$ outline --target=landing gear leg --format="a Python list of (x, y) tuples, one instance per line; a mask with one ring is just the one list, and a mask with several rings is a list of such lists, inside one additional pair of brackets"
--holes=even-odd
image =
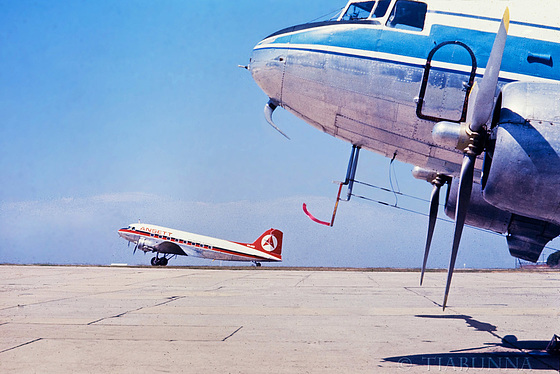
[[(335, 205), (333, 210), (332, 217), (330, 222), (320, 220), (316, 218), (309, 212), (305, 203), (303, 205), (303, 210), (306, 215), (313, 221), (319, 224), (331, 227), (333, 226), (338, 206), (339, 201), (350, 201), (355, 180), (355, 177), (357, 169), (359, 154), (361, 147), (356, 145), (353, 145), (348, 165), (346, 177), (344, 182), (339, 182), (339, 187)], [(340, 198), (343, 186), (347, 186), (347, 197), (345, 200)]]
[(253, 262), (256, 267), (261, 267), (261, 263), (259, 262), (255, 261)]

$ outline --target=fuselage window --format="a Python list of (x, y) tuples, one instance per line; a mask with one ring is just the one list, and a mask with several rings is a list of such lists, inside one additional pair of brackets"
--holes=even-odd
[(397, 0), (391, 14), (388, 19), (387, 26), (390, 27), (404, 30), (419, 31), (423, 31), (427, 9), (427, 4), (422, 2), (406, 0)]
[(363, 1), (361, 2), (357, 2), (353, 3), (348, 7), (346, 12), (341, 19), (347, 21), (364, 19), (368, 18), (376, 2), (377, 1)]

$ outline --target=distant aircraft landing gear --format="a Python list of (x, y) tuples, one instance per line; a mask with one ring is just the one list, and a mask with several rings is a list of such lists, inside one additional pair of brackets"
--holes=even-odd
[(151, 259), (151, 265), (154, 266), (166, 266), (168, 263), (168, 259), (165, 257), (158, 258), (157, 256)]
[(254, 261), (253, 264), (257, 267), (261, 267), (261, 263), (256, 261)]

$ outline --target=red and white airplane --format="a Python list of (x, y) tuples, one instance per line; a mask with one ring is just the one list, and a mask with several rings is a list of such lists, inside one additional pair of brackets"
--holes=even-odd
[(240, 243), (209, 237), (144, 223), (136, 223), (118, 230), (118, 234), (125, 239), (136, 244), (134, 252), (139, 249), (145, 252), (155, 252), (156, 256), (151, 259), (152, 266), (163, 266), (167, 265), (169, 258), (178, 255), (199, 257), (208, 259), (228, 261), (249, 261), (260, 267), (260, 262), (278, 262), (282, 261), (281, 251), (282, 247), (283, 233), (279, 230), (272, 228), (266, 231), (253, 243)]

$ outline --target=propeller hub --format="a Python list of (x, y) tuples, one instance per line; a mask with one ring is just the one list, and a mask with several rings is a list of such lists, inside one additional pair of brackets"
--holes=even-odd
[(469, 137), (469, 142), (466, 148), (464, 148), (464, 153), (469, 156), (478, 156), (484, 151), (487, 137), (487, 134), (485, 130), (479, 131), (474, 131), (468, 126), (466, 126), (466, 133)]

